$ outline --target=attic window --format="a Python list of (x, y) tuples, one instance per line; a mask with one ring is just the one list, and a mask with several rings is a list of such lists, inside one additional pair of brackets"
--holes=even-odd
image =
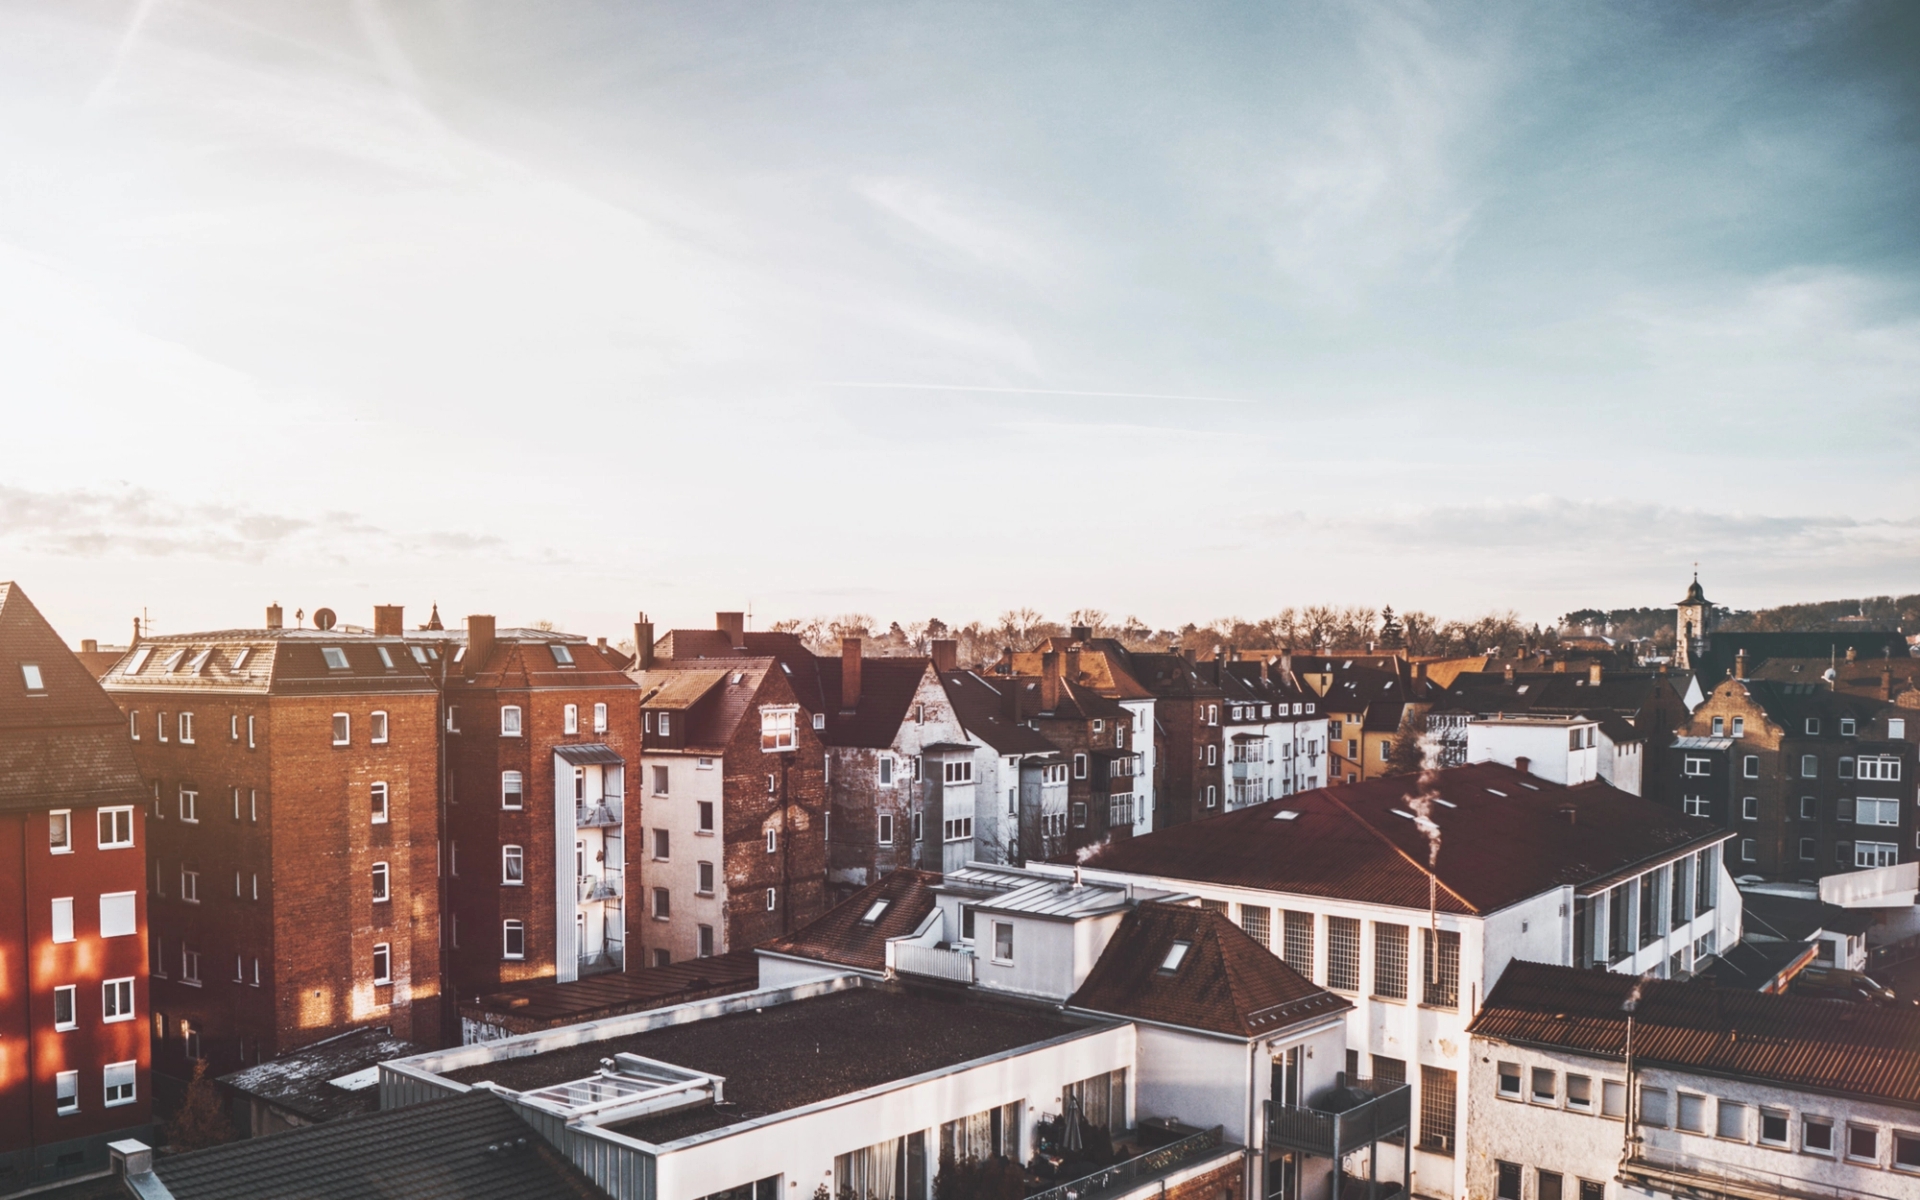
[(393, 661), (388, 648), (384, 646), (376, 647), (378, 655), (381, 660), (384, 667), (389, 670), (395, 669), (395, 665)]
[(1281, 810), (1276, 812), (1273, 819), (1290, 821), (1298, 818), (1300, 814), (1294, 810)]
[(251, 655), (252, 647), (242, 647), (233, 660), (230, 670), (239, 671), (245, 667)]
[(421, 665), (426, 665), (428, 661), (427, 654), (425, 648), (419, 645), (415, 645), (410, 648), (412, 656), (416, 662)]
[(204, 668), (213, 653), (212, 648), (210, 647), (196, 652), (188, 665), (187, 670), (189, 674), (199, 674)]
[(462, 644), (456, 651), (453, 661), (456, 665), (463, 661), (467, 647)]
[(1171, 945), (1158, 970), (1165, 973), (1171, 973), (1176, 972), (1191, 948), (1191, 943), (1183, 940), (1176, 940)]
[(1528, 783), (1522, 782), (1521, 786), (1531, 790), (1539, 791), (1540, 790), (1539, 786)]
[(1436, 796), (1432, 799), (1437, 803), (1449, 808), (1458, 808), (1457, 804), (1440, 797)]
[(1524, 694), (1529, 690), (1530, 684), (1520, 684), (1516, 690), (1516, 694)]
[(551, 644), (549, 648), (556, 665), (562, 667), (570, 667), (576, 665), (569, 647), (561, 644)]
[(744, 680), (744, 672), (736, 672), (732, 677), (730, 683), (736, 686), (742, 684)]
[(885, 899), (875, 901), (864, 913), (860, 923), (870, 925), (875, 924), (889, 907), (892, 901)]
[(1507, 798), (1507, 793), (1491, 788), (1487, 788), (1487, 790), (1490, 794), (1504, 798)]
[(187, 653), (186, 649), (177, 649), (170, 654), (162, 669), (170, 673), (177, 670)]
[(326, 665), (331, 670), (345, 670), (349, 668), (349, 664), (343, 649), (338, 647), (323, 647), (322, 652)]
[(33, 663), (22, 663), (21, 668), (27, 692), (39, 692), (44, 691), (45, 687), (40, 667)]
[(151, 656), (152, 646), (143, 646), (137, 650), (123, 673), (127, 675), (138, 674)]
[(1397, 808), (1389, 810), (1395, 815), (1411, 820), (1415, 819), (1413, 813)]

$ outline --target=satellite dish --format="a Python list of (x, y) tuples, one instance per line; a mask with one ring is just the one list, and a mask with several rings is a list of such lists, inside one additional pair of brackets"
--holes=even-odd
[(323, 607), (315, 610), (313, 616), (315, 628), (322, 631), (330, 630), (336, 623), (336, 614), (329, 608)]

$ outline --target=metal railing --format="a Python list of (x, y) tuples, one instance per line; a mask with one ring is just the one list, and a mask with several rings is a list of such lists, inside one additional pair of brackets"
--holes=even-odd
[(1223, 1127), (1216, 1126), (1090, 1174), (1031, 1195), (1026, 1200), (1082, 1200), (1105, 1193), (1125, 1192), (1151, 1176), (1167, 1170), (1187, 1160), (1201, 1156), (1223, 1144)]
[(586, 875), (577, 879), (578, 898), (581, 902), (618, 898), (623, 892), (623, 871), (612, 870), (600, 875)]
[(608, 797), (596, 802), (576, 804), (576, 828), (588, 828), (617, 826), (622, 824), (622, 800), (618, 797)]
[(955, 947), (950, 949), (899, 942), (894, 948), (894, 965), (896, 972), (968, 984), (976, 982), (976, 961), (972, 950)]
[(1371, 1093), (1373, 1098), (1339, 1112), (1267, 1101), (1267, 1144), (1281, 1146), (1315, 1155), (1337, 1159), (1374, 1142), (1405, 1133), (1410, 1125), (1410, 1085), (1391, 1081), (1355, 1080), (1346, 1086)]

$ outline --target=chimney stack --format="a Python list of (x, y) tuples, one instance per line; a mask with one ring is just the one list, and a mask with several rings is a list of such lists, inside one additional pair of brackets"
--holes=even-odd
[(140, 617), (133, 617), (133, 633), (129, 648), (136, 647), (141, 643), (142, 637), (142, 622)]
[(1530, 757), (1526, 756), (1516, 756), (1514, 765), (1516, 770), (1524, 775), (1529, 773), (1531, 761)]
[(1041, 712), (1050, 714), (1056, 711), (1059, 703), (1061, 687), (1061, 673), (1062, 669), (1061, 656), (1058, 651), (1049, 651), (1042, 654), (1041, 693)]
[(1512, 663), (1510, 662), (1504, 666), (1504, 681), (1508, 684), (1512, 684), (1514, 680), (1514, 669)]
[(1073, 641), (1084, 642), (1091, 640), (1092, 633), (1091, 627), (1083, 625), (1075, 625), (1070, 628), (1070, 636)]
[(859, 637), (842, 637), (841, 699), (840, 706), (842, 711), (851, 711), (857, 708), (861, 699), (862, 683), (862, 643)]
[(653, 625), (644, 612), (640, 612), (634, 627), (635, 658), (632, 665), (635, 670), (652, 670), (654, 647)]
[[(98, 643), (97, 639), (83, 639), (81, 643), (81, 653), (94, 653), (98, 652)], [(1890, 667), (1889, 669), (1889, 680), (1890, 678)]]
[(746, 645), (744, 633), (744, 613), (737, 612), (720, 612), (716, 614), (716, 625), (717, 629), (728, 634), (731, 647), (736, 650), (743, 650)]
[(1007, 681), (1005, 696), (1007, 714), (1012, 724), (1019, 725), (1024, 721), (1023, 700), (1026, 684), (1019, 676), (1011, 676)]
[(1602, 683), (1603, 675), (1603, 664), (1597, 663), (1590, 664), (1589, 673), (1589, 686), (1598, 686)]
[(491, 615), (470, 615), (466, 622), (468, 644), (464, 663), (464, 673), (470, 676), (479, 671), (490, 656), (495, 642), (495, 618)]
[(1280, 659), (1280, 669), (1290, 677), (1293, 670), (1292, 654), (1290, 646), (1282, 652)]
[(1747, 651), (1743, 646), (1737, 651), (1734, 672), (1734, 677), (1738, 680), (1745, 680), (1747, 676), (1749, 663)]
[(1427, 678), (1427, 663), (1423, 661), (1410, 664), (1412, 677), (1415, 681), (1424, 682)]
[(374, 633), (378, 636), (402, 636), (404, 632), (404, 623), (403, 619), (404, 607), (397, 605), (375, 605), (374, 610)]
[(931, 643), (931, 656), (934, 669), (940, 674), (957, 670), (957, 639), (933, 639)]
[(1065, 676), (1077, 683), (1079, 681), (1080, 671), (1081, 652), (1076, 648), (1065, 651)]
[(1882, 679), (1880, 691), (1882, 699), (1890, 701), (1893, 697), (1893, 674), (1890, 662), (1883, 667)]
[(274, 603), (267, 607), (266, 611), (265, 628), (275, 630), (283, 628), (284, 616), (282, 605)]
[(1858, 654), (1857, 647), (1850, 645), (1844, 658), (1850, 663), (1857, 661)]

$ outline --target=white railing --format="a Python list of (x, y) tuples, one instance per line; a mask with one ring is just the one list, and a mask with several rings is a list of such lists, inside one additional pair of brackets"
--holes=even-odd
[(583, 901), (600, 900), (620, 897), (623, 889), (623, 871), (611, 870), (599, 875), (587, 875), (579, 877), (577, 881), (578, 900)]
[(976, 978), (975, 959), (971, 950), (959, 948), (949, 949), (898, 942), (895, 946), (894, 965), (896, 972), (968, 984), (974, 983)]

